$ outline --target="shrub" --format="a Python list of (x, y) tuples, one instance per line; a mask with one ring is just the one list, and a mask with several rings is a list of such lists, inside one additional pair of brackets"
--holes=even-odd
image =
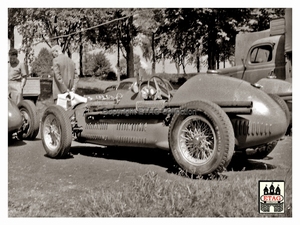
[(112, 71), (111, 64), (109, 60), (106, 57), (104, 53), (100, 51), (101, 52), (99, 52), (95, 54), (87, 54), (86, 59), (86, 60), (84, 63), (84, 74), (89, 75), (97, 76), (98, 77), (107, 75), (108, 73)]
[(31, 63), (32, 71), (32, 76), (37, 77), (46, 78), (50, 76), (52, 77), (53, 76), (51, 67), (52, 65), (53, 58), (51, 54), (47, 48), (42, 48), (39, 53), (36, 59)]

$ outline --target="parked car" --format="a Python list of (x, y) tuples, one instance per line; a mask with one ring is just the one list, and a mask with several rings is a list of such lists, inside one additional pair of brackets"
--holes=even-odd
[(37, 112), (36, 107), (33, 102), (29, 100), (25, 100), (21, 101), (18, 105), (9, 98), (8, 99), (8, 139), (9, 143), (15, 137), (21, 140), (24, 139), (32, 140), (35, 139), (39, 131), (39, 117)]
[(77, 101), (66, 110), (57, 105), (49, 106), (44, 112), (41, 122), (41, 137), (44, 148), (48, 156), (54, 158), (63, 158), (69, 153), (72, 141), (87, 142), (107, 146), (125, 146), (155, 148), (171, 151), (177, 165), (190, 174), (202, 175), (223, 171), (228, 165), (231, 160), (234, 151), (245, 151), (249, 148), (258, 149), (256, 157), (264, 157), (275, 148), (278, 140), (284, 135), (287, 128), (289, 119), (283, 106), (279, 104), (277, 100), (263, 91), (247, 82), (239, 79), (209, 74), (199, 74), (189, 79), (172, 95), (169, 87), (164, 80), (157, 76), (152, 77), (144, 83), (138, 84), (134, 82), (130, 89), (118, 89), (103, 94), (87, 96), (87, 102), (81, 103)]

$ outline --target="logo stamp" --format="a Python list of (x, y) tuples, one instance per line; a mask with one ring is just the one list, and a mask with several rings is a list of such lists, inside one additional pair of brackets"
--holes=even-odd
[(258, 207), (259, 209), (259, 213), (265, 213), (263, 214), (274, 213), (284, 213), (284, 196), (285, 186), (284, 181), (272, 180), (261, 180), (263, 181), (259, 181), (259, 191), (259, 200), (258, 198), (259, 203)]

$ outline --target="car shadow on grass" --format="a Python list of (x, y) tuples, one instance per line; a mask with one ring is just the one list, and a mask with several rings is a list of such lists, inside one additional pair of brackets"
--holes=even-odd
[[(180, 176), (195, 179), (216, 180), (222, 180), (227, 179), (227, 176), (221, 173), (210, 174), (205, 176), (194, 176), (184, 171), (176, 165), (170, 152), (159, 149), (140, 148), (124, 147), (109, 147), (87, 146), (83, 147), (81, 146), (71, 147), (70, 156), (66, 158), (72, 158), (73, 156), (78, 154), (89, 157), (95, 157), (107, 159), (120, 160), (134, 162), (142, 164), (151, 164), (166, 168), (166, 172), (171, 174), (175, 174)], [(268, 170), (277, 168), (274, 165), (268, 164), (263, 161), (259, 160), (251, 160), (241, 156), (235, 154), (232, 159), (228, 167), (227, 166), (227, 171), (235, 171), (264, 170)]]
[(84, 147), (78, 146), (71, 148), (70, 153), (74, 155), (78, 154), (90, 157), (97, 157), (107, 159), (119, 160), (135, 162), (142, 164), (150, 164), (157, 165), (163, 167), (168, 167), (171, 162), (171, 157), (168, 151), (157, 149), (144, 148), (130, 147), (105, 147), (103, 148), (95, 146), (86, 146)]
[(202, 176), (197, 176), (190, 174), (178, 167), (174, 160), (169, 151), (158, 149), (131, 147), (109, 147), (105, 148), (89, 146), (87, 147), (75, 146), (77, 147), (72, 147), (70, 151), (71, 155), (75, 155), (79, 154), (84, 156), (93, 157), (97, 157), (101, 158), (134, 162), (142, 164), (155, 165), (165, 168), (167, 173), (172, 174), (178, 175), (185, 178), (194, 179), (203, 179), (208, 180), (225, 179), (228, 177), (219, 173)]
[(270, 157), (268, 157), (268, 156), (263, 159), (249, 159), (243, 154), (234, 154), (230, 163), (227, 168), (227, 171), (242, 171), (261, 170), (271, 170), (276, 168), (276, 166), (269, 163), (266, 163), (266, 160), (270, 160), (274, 158)]

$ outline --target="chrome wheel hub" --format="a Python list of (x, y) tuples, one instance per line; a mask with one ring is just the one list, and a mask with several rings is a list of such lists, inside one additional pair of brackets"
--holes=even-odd
[(185, 119), (180, 127), (179, 132), (179, 146), (182, 153), (185, 158), (192, 163), (197, 164), (201, 164), (207, 162), (212, 156), (215, 149), (215, 144), (216, 136), (213, 128), (209, 122), (204, 118), (200, 116), (192, 116)]
[(52, 115), (47, 117), (44, 124), (44, 128), (43, 132), (44, 136), (44, 141), (49, 150), (54, 151), (57, 149), (61, 141), (61, 130), (57, 123), (57, 122), (54, 116), (53, 117)]

